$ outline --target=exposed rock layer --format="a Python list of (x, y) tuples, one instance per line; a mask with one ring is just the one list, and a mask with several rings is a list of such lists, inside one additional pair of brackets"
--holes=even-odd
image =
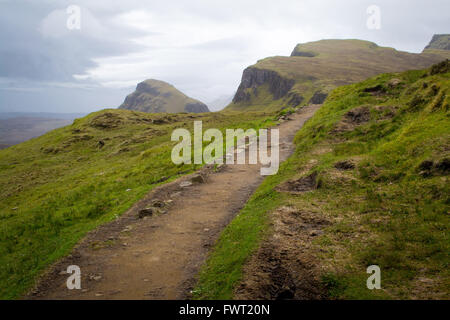
[(427, 47), (424, 48), (426, 49), (433, 49), (446, 50), (450, 50), (450, 34), (438, 34), (434, 35), (431, 41)]
[(267, 70), (249, 67), (250, 68), (245, 69), (243, 74), (241, 83), (233, 100), (234, 103), (249, 101), (251, 95), (248, 89), (252, 89), (255, 94), (257, 87), (258, 87), (264, 84), (268, 84), (270, 93), (272, 94), (275, 100), (279, 99), (283, 97), (290, 91), (293, 86), (295, 82), (293, 79), (287, 79), (282, 77), (276, 72), (271, 70)]

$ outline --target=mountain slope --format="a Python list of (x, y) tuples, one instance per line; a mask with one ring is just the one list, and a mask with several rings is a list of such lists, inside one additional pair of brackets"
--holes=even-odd
[[(340, 87), (332, 91), (324, 104), (296, 136), (297, 151), (280, 169), (278, 175), (267, 178), (239, 214), (224, 231), (201, 274), (195, 293), (197, 298), (214, 299), (294, 299), (311, 296), (344, 299), (448, 299), (450, 278), (448, 267), (450, 224), (449, 210), (450, 138), (450, 66), (448, 60), (425, 70), (380, 75), (357, 84)], [(366, 286), (367, 268), (372, 265), (380, 266), (382, 290), (369, 290)]]
[(439, 35), (434, 35), (430, 43), (425, 49), (426, 50), (431, 49), (446, 50), (450, 50), (450, 34), (437, 34)]
[(125, 102), (118, 108), (151, 113), (178, 113), (182, 112), (197, 113), (209, 112), (208, 106), (199, 101), (191, 98), (187, 96), (168, 83), (162, 81), (150, 79), (138, 84), (135, 92), (126, 97)]
[(171, 160), (171, 150), (176, 143), (171, 141), (171, 134), (175, 128), (188, 128), (192, 133), (194, 120), (202, 120), (204, 129), (244, 128), (257, 128), (267, 125), (270, 115), (261, 113), (231, 114), (216, 113), (194, 114), (151, 114), (126, 110), (106, 109), (76, 120), (71, 125), (51, 131), (39, 137), (0, 151), (0, 299), (17, 298), (33, 285), (34, 279), (52, 262), (70, 252), (71, 248), (89, 231), (99, 225), (116, 218), (157, 185), (193, 171), (199, 167), (194, 165), (175, 165)]
[(243, 73), (242, 80), (232, 103), (226, 110), (271, 110), (311, 103), (321, 103), (329, 92), (335, 87), (357, 82), (380, 73), (406, 71), (404, 70), (425, 68), (444, 59), (450, 57), (450, 51), (429, 49), (420, 54), (401, 52), (391, 48), (381, 47), (371, 42), (359, 40), (322, 40), (314, 42), (297, 45), (290, 57), (272, 57), (261, 60), (256, 64), (247, 68)]

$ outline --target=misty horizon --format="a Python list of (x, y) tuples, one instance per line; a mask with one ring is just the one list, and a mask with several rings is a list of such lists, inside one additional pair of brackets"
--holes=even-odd
[(244, 69), (261, 59), (272, 56), (288, 56), (297, 44), (325, 39), (360, 39), (374, 42), (380, 46), (392, 47), (400, 51), (420, 53), (435, 34), (448, 33), (448, 21), (449, 3), (441, 1), (434, 7), (417, 1), (378, 2), (381, 12), (381, 29), (371, 30), (367, 26), (369, 1), (350, 1), (343, 4), (327, 1), (319, 3), (311, 1), (283, 1), (276, 3), (253, 1), (225, 5), (219, 1), (193, 1), (188, 3), (177, 1), (162, 5), (152, 2), (131, 1), (124, 3), (77, 1), (80, 11), (80, 29), (69, 30), (66, 26), (70, 2), (66, 1), (35, 3), (23, 0), (17, 1), (2, 0), (0, 4), (2, 8), (0, 15), (0, 40), (9, 45), (0, 49), (0, 112), (31, 112), (86, 113), (106, 108), (117, 108), (140, 82), (150, 78), (166, 81), (187, 95), (212, 106), (211, 111), (217, 111), (236, 92)]

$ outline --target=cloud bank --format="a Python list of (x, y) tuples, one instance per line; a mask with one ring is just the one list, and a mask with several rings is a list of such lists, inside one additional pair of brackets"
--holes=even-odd
[[(449, 33), (450, 5), (448, 1), (364, 1), (359, 0), (339, 1), (286, 0), (272, 1), (262, 0), (220, 1), (216, 0), (128, 1), (95, 0), (61, 1), (1, 0), (0, 8), (0, 111), (88, 112), (107, 107), (117, 107), (138, 82), (150, 78), (163, 80), (171, 83), (188, 95), (206, 102), (232, 95), (238, 86), (243, 69), (260, 59), (275, 55), (289, 55), (296, 43), (333, 38), (358, 38), (412, 52), (420, 52), (435, 33)], [(378, 5), (381, 11), (381, 30), (369, 30), (366, 25), (367, 9), (371, 5)], [(72, 4), (81, 8), (81, 30), (67, 29), (68, 14), (66, 10)]]

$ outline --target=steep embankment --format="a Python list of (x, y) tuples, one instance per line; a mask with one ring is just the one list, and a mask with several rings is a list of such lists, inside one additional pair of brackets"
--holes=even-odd
[[(426, 68), (446, 58), (450, 58), (450, 51), (442, 50), (446, 39), (441, 38), (431, 42), (431, 47), (420, 54), (416, 54), (398, 51), (392, 48), (380, 47), (374, 43), (360, 40), (325, 40), (297, 45), (290, 57), (272, 57), (261, 60), (256, 64), (247, 68), (243, 73), (242, 80), (232, 103), (226, 110), (274, 110), (312, 103), (322, 103), (330, 91), (338, 86), (357, 82), (378, 74), (388, 72), (398, 72), (413, 69)], [(438, 46), (433, 44), (439, 42)]]
[(253, 113), (225, 115), (220, 113), (163, 115), (121, 110), (103, 110), (76, 120), (72, 125), (52, 131), (40, 137), (0, 151), (0, 278), (0, 298), (14, 298), (19, 296), (31, 286), (41, 271), (54, 261), (68, 253), (77, 242), (90, 230), (101, 224), (114, 219), (159, 184), (195, 170), (198, 166), (191, 165), (177, 166), (171, 162), (171, 149), (174, 143), (170, 141), (170, 135), (175, 128), (183, 127), (192, 130), (194, 120), (203, 120), (203, 128), (257, 128), (271, 122), (265, 122), (271, 115)]
[(187, 96), (173, 86), (165, 82), (151, 79), (138, 84), (135, 92), (127, 96), (123, 104), (118, 108), (151, 113), (179, 113), (183, 112), (194, 113), (200, 113), (209, 112), (208, 107), (203, 103)]
[[(296, 136), (297, 149), (293, 156), (281, 167), (278, 175), (266, 179), (239, 215), (224, 231), (201, 274), (195, 293), (198, 298), (242, 298), (261, 299), (341, 298), (352, 299), (392, 298), (448, 299), (450, 278), (448, 263), (450, 220), (449, 216), (450, 130), (449, 112), (450, 98), (450, 67), (448, 60), (427, 70), (392, 74), (384, 74), (357, 84), (337, 88), (330, 95), (323, 106)], [(382, 290), (368, 290), (366, 268), (371, 265), (377, 265), (381, 268)]]

